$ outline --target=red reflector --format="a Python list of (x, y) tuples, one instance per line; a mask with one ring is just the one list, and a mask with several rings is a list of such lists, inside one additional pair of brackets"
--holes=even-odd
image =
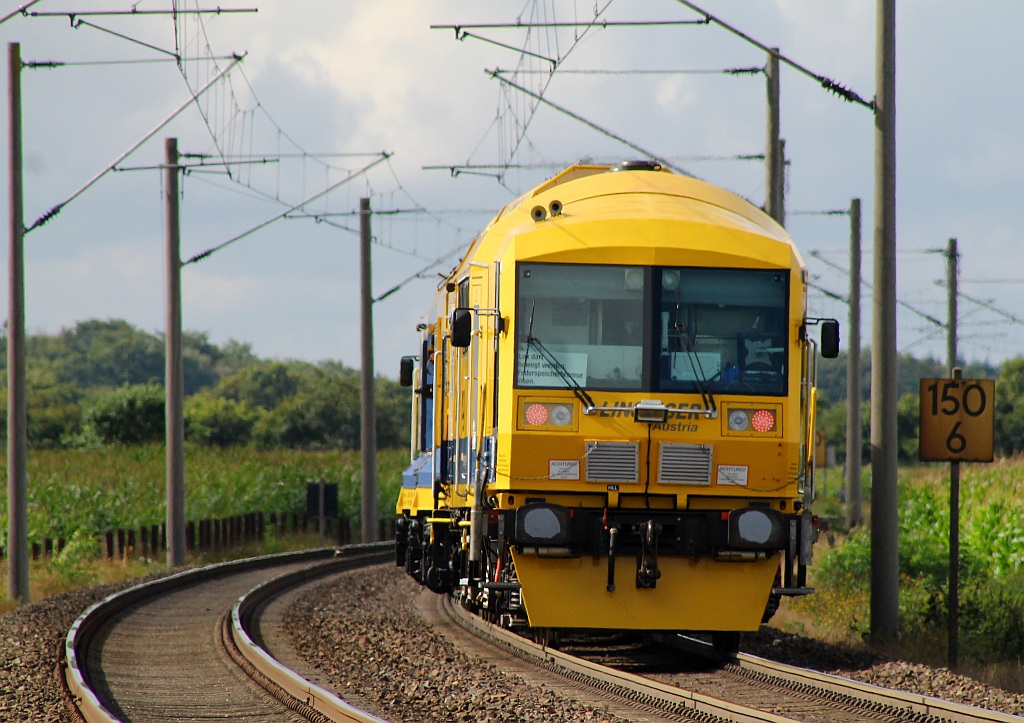
[(497, 510), (488, 510), (488, 524), (497, 524), (499, 518), (499, 514)]
[(548, 420), (549, 415), (547, 407), (543, 404), (538, 403), (534, 403), (527, 406), (525, 410), (525, 419), (528, 425), (537, 426), (545, 424)]
[(728, 521), (729, 516), (729, 512), (728, 511), (725, 511), (721, 512), (721, 520), (724, 521)]
[(812, 518), (812, 526), (816, 527), (819, 526), (819, 519), (818, 515), (813, 515)]
[(775, 426), (775, 414), (770, 410), (762, 409), (755, 412), (751, 418), (751, 425), (754, 430), (758, 432), (768, 432), (773, 430)]

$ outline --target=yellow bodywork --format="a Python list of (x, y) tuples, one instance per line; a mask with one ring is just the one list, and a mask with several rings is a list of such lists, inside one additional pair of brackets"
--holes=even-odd
[(544, 558), (523, 551), (514, 556), (530, 625), (534, 627), (659, 630), (750, 631), (758, 628), (779, 563), (777, 557), (752, 563), (714, 562), (704, 558), (698, 560), (667, 558), (661, 560), (662, 577), (655, 589), (639, 589), (633, 585), (631, 559), (617, 560), (621, 570), (614, 592), (606, 591), (607, 558), (586, 557), (567, 559)]
[[(787, 232), (758, 209), (733, 194), (700, 181), (666, 172), (611, 172), (604, 166), (574, 166), (507, 205), (473, 243), (439, 292), (429, 324), (436, 339), (446, 339), (452, 312), (458, 307), (476, 309), (473, 347), (444, 350), (445, 370), (433, 380), (433, 454), (440, 455), (446, 443), (455, 447), (452, 477), (437, 482), (439, 507), (465, 511), (477, 501), (473, 483), (481, 474), (487, 481), (483, 490), (490, 508), (508, 512), (536, 500), (587, 510), (729, 510), (757, 503), (787, 516), (799, 512), (810, 478), (808, 442), (812, 437), (804, 319), (805, 267)], [(694, 414), (674, 414), (662, 425), (633, 422), (631, 409), (652, 393), (590, 390), (594, 403), (605, 412), (585, 414), (584, 405), (570, 388), (517, 388), (513, 383), (516, 371), (516, 267), (525, 262), (779, 270), (789, 278), (787, 394), (753, 398), (740, 392), (714, 394), (718, 415), (697, 414), (706, 404), (697, 393), (657, 393), (673, 409), (694, 409)], [(697, 558), (661, 555), (658, 584), (652, 590), (634, 586), (635, 554), (618, 557), (614, 592), (606, 591), (607, 553), (555, 558), (513, 548), (511, 552), (530, 626), (547, 627), (736, 630), (756, 630), (780, 567), (780, 553), (725, 563), (705, 554)], [(713, 468), (707, 484), (660, 483), (658, 450), (665, 444), (713, 447)], [(640, 470), (635, 482), (613, 483), (586, 481), (588, 449), (600, 442), (636, 444)], [(768, 406), (778, 417), (777, 429), (763, 434), (729, 431), (729, 410)], [(570, 425), (532, 427), (523, 422), (524, 409), (531, 403), (558, 403), (573, 410)], [(402, 488), (396, 511), (414, 518), (436, 509), (431, 489)], [(481, 453), (490, 439), (493, 455), (488, 462)], [(727, 471), (745, 469), (741, 485)]]

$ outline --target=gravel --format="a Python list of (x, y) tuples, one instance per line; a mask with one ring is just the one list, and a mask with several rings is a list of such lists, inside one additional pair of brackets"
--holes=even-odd
[(1011, 693), (952, 672), (946, 668), (934, 668), (919, 664), (889, 659), (866, 650), (855, 650), (847, 647), (828, 644), (812, 639), (782, 632), (763, 625), (759, 634), (744, 636), (742, 647), (743, 651), (762, 657), (853, 679), (883, 687), (903, 690), (987, 709), (1024, 716), (1024, 695)]
[(66, 703), (58, 676), (58, 656), (67, 632), (77, 618), (87, 607), (119, 589), (127, 587), (129, 582), (90, 588), (85, 588), (47, 598), (18, 608), (0, 616), (0, 721), (74, 721), (70, 709)]
[(327, 583), (299, 597), (285, 615), (299, 655), (316, 666), (346, 699), (394, 722), (455, 721), (559, 723), (563, 721), (621, 721), (617, 717), (522, 680), (486, 662), (469, 658), (441, 635), (425, 627), (414, 603), (420, 587), (395, 567), (346, 574), (343, 584)]
[[(385, 566), (373, 572), (354, 574), (351, 584), (328, 586), (300, 598), (291, 612), (300, 651), (330, 675), (345, 681), (338, 689), (356, 704), (370, 700), (381, 716), (394, 721), (607, 721), (615, 723), (621, 719), (543, 688), (530, 685), (483, 662), (470, 660), (437, 634), (423, 626), (413, 603), (420, 588), (395, 568)], [(56, 675), (58, 655), (68, 628), (87, 606), (132, 583), (118, 583), (56, 595), (0, 615), (0, 721), (73, 721)], [(1024, 716), (1024, 696), (987, 686), (944, 669), (886, 659), (866, 651), (839, 647), (764, 627), (760, 633), (744, 636), (743, 650), (761, 656), (873, 683)]]

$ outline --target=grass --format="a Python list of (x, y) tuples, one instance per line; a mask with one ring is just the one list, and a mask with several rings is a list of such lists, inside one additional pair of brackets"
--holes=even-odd
[[(867, 632), (870, 624), (870, 596), (868, 592), (837, 591), (824, 588), (809, 596), (785, 600), (769, 625), (785, 632), (814, 638), (832, 644), (845, 646), (854, 649), (867, 649), (890, 658), (904, 660), (938, 668), (948, 667), (948, 634), (945, 627), (935, 628), (930, 633), (913, 636), (903, 635), (897, 643), (871, 645)], [(1019, 659), (996, 662), (986, 662), (964, 656), (961, 652), (955, 672), (1013, 693), (1024, 693), (1024, 661)]]
[[(944, 668), (948, 661), (948, 632), (946, 606), (948, 587), (949, 487), (947, 465), (925, 465), (899, 470), (900, 505), (899, 552), (900, 636), (898, 642), (884, 646), (870, 646), (870, 548), (867, 535), (843, 530), (842, 470), (828, 470), (820, 481), (814, 509), (833, 525), (815, 546), (815, 564), (809, 570), (809, 583), (819, 591), (813, 596), (786, 600), (771, 624), (782, 630), (857, 647), (867, 646), (881, 654)], [(1009, 459), (986, 465), (961, 465), (960, 527), (961, 577), (958, 672), (1013, 692), (1024, 693), (1024, 645), (1021, 636), (1024, 593), (1019, 590), (1024, 570), (1024, 459)], [(870, 518), (870, 495), (865, 491), (864, 513)]]
[[(30, 563), (30, 596), (32, 601), (77, 587), (139, 577), (164, 569), (164, 560), (139, 560), (128, 554), (124, 560), (110, 561), (103, 559), (96, 534), (109, 530), (159, 524), (166, 519), (165, 455), (163, 445), (70, 450), (32, 450), (28, 457), (28, 535), (30, 544), (60, 538), (68, 542), (64, 550), (50, 559)], [(222, 448), (190, 447), (186, 459), (186, 517), (190, 520), (221, 518), (253, 512), (305, 512), (307, 484), (322, 479), (339, 485), (339, 514), (347, 515), (357, 529), (361, 510), (361, 460), (359, 451), (258, 450), (250, 447)], [(377, 507), (379, 518), (390, 518), (408, 456), (404, 450), (380, 450), (377, 459)], [(239, 549), (229, 554), (241, 556), (318, 546), (318, 535), (271, 537), (262, 546)], [(0, 496), (0, 547), (6, 547), (8, 498)], [(4, 560), (0, 574), (0, 612), (16, 605), (5, 597), (7, 564)], [(196, 555), (190, 562), (197, 565), (221, 560), (225, 556)], [(6, 489), (6, 463), (0, 465), (0, 477)]]
[[(136, 447), (111, 447), (98, 450), (32, 450), (28, 459), (28, 534), (30, 542), (40, 542), (45, 538), (69, 540), (79, 530), (88, 533), (162, 523), (166, 516), (165, 456), (162, 444)], [(358, 519), (361, 506), (361, 468), (359, 451), (337, 451), (259, 450), (248, 447), (222, 449), (199, 447), (189, 449), (186, 459), (186, 517), (191, 520), (225, 517), (253, 512), (302, 512), (305, 508), (307, 483), (323, 480), (339, 484), (339, 513)], [(381, 516), (388, 516), (397, 495), (402, 470), (407, 464), (407, 452), (399, 450), (382, 450), (378, 456), (378, 484), (377, 507)], [(7, 547), (7, 495), (0, 498), (0, 547)], [(0, 466), (0, 478), (6, 488), (6, 463)]]
[[(35, 601), (83, 587), (90, 587), (142, 578), (149, 575), (166, 571), (166, 557), (150, 558), (136, 557), (131, 551), (122, 559), (109, 560), (97, 555), (86, 555), (69, 545), (62, 554), (50, 558), (30, 561), (30, 600)], [(319, 534), (314, 532), (278, 534), (274, 531), (269, 531), (263, 543), (250, 543), (226, 551), (196, 553), (189, 555), (187, 567), (195, 567), (273, 553), (311, 549), (319, 546)], [(14, 609), (19, 605), (0, 592), (0, 615)], [(8, 570), (5, 564), (0, 572), (0, 584), (6, 592)], [(64, 555), (69, 550), (73, 551), (71, 555)]]

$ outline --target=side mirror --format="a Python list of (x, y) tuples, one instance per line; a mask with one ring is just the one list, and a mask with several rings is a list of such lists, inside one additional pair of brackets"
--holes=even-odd
[(451, 319), (451, 343), (453, 347), (460, 348), (467, 348), (470, 346), (472, 334), (472, 314), (470, 309), (464, 308), (457, 308), (453, 313)]
[(416, 356), (403, 356), (400, 361), (400, 365), (399, 382), (401, 387), (410, 387), (413, 383), (413, 376)]
[(823, 320), (821, 323), (821, 355), (825, 358), (833, 359), (838, 356), (840, 343), (839, 322), (835, 320)]

